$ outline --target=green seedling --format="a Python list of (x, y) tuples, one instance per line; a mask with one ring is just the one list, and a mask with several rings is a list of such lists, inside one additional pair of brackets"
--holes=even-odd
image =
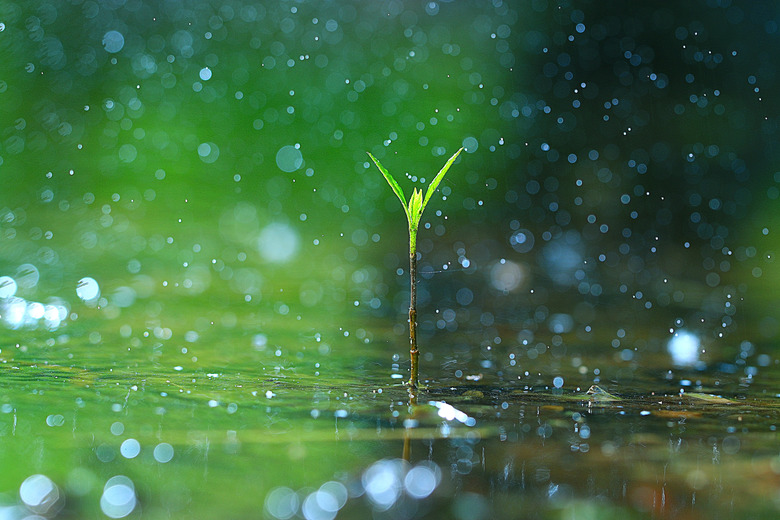
[(463, 149), (462, 146), (445, 164), (429, 185), (424, 196), (422, 190), (415, 187), (408, 203), (400, 185), (381, 163), (370, 152), (368, 155), (380, 171), (400, 201), (407, 217), (409, 233), (410, 283), (410, 296), (409, 319), (411, 370), (411, 374), (408, 383), (411, 392), (417, 392), (419, 368), (418, 363), (419, 354), (416, 331), (417, 324), (416, 319), (417, 314), (416, 281), (417, 247), (417, 235), (420, 221), (424, 210), (430, 199), (445, 175)]

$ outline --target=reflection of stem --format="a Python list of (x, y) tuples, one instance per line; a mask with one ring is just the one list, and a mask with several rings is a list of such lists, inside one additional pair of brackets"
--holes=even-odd
[(408, 409), (409, 411), (408, 417), (404, 422), (403, 452), (402, 459), (408, 462), (411, 462), (411, 447), (412, 431), (418, 422), (415, 419), (417, 408), (416, 394), (412, 394), (412, 390), (410, 388), (410, 401)]
[(403, 442), (403, 450), (402, 459), (408, 462), (412, 461), (411, 460), (411, 427), (405, 427), (404, 437)]
[(416, 405), (418, 380), (418, 365), (419, 351), (417, 347), (417, 337), (416, 333), (417, 319), (416, 321), (417, 311), (416, 278), (416, 265), (417, 261), (415, 247), (410, 251), (410, 298), (409, 319), (410, 341), (411, 373), (410, 379), (408, 383), (411, 403)]

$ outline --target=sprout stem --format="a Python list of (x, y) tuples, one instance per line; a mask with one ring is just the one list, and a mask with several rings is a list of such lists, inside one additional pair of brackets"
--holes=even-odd
[(409, 319), (410, 341), (411, 375), (408, 384), (411, 404), (417, 404), (417, 399), (419, 364), (419, 352), (417, 342), (417, 293), (416, 289), (417, 253), (416, 249), (419, 224), (425, 207), (445, 175), (458, 156), (463, 150), (462, 146), (448, 160), (429, 185), (425, 193), (416, 187), (407, 203), (403, 190), (396, 180), (370, 152), (368, 154), (400, 201), (408, 221), (409, 237), (410, 269), (410, 296)]
[(417, 344), (417, 336), (416, 332), (417, 326), (417, 304), (416, 275), (417, 253), (415, 251), (410, 253), (410, 298), (409, 319), (410, 341), (411, 375), (408, 383), (410, 390), (410, 395), (414, 393), (416, 399), (416, 392), (418, 384), (418, 378), (419, 368), (418, 364), (419, 352)]

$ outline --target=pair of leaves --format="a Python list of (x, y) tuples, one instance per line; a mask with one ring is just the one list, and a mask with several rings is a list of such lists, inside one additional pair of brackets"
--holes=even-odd
[(402, 204), (408, 220), (410, 232), (410, 238), (414, 241), (422, 214), (427, 204), (445, 175), (458, 156), (462, 152), (463, 148), (462, 146), (445, 164), (435, 177), (428, 187), (424, 197), (421, 189), (414, 188), (408, 203), (401, 187), (395, 179), (381, 163), (369, 151), (368, 155), (380, 171)]

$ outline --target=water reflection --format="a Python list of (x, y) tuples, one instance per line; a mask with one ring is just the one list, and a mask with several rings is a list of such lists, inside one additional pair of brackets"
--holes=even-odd
[[(246, 380), (229, 372), (203, 374), (202, 384), (194, 385), (195, 372), (146, 380), (147, 391), (89, 380), (107, 401), (88, 392), (75, 405), (69, 398), (37, 422), (23, 402), (17, 435), (11, 435), (12, 407), (4, 405), (0, 431), (7, 444), (27, 451), (31, 432), (79, 438), (97, 431), (94, 444), (78, 444), (74, 454), (81, 462), (63, 482), (41, 474), (24, 479), (17, 503), (5, 507), (22, 507), (48, 519), (58, 515), (57, 502), (91, 504), (110, 518), (124, 518), (143, 508), (150, 513), (190, 514), (207, 506), (197, 494), (201, 480), (244, 481), (234, 473), (237, 465), (262, 479), (258, 494), (236, 501), (236, 511), (262, 506), (271, 518), (331, 519), (337, 517), (422, 518), (434, 511), (451, 518), (512, 518), (520, 504), (529, 511), (571, 511), (591, 508), (600, 515), (680, 510), (704, 515), (749, 489), (736, 469), (748, 452), (755, 466), (770, 476), (777, 474), (774, 403), (754, 400), (749, 409), (740, 398), (707, 393), (715, 382), (699, 370), (699, 381), (674, 380), (674, 393), (651, 387), (594, 386), (587, 393), (575, 384), (593, 379), (573, 367), (559, 376), (533, 378), (538, 389), (486, 384), (495, 374), (428, 388), (423, 394), (434, 399), (409, 409), (404, 386), (385, 386), (381, 392), (361, 386), (327, 387), (312, 377), (313, 387), (300, 388), (306, 377), (260, 389), (243, 387)], [(110, 420), (95, 431), (93, 414), (71, 411), (110, 407)], [(174, 480), (159, 483), (165, 493), (138, 485), (158, 473)], [(45, 460), (54, 453), (47, 440), (39, 445)], [(42, 387), (19, 374), (17, 382)], [(172, 391), (177, 385), (188, 391), (179, 397)], [(182, 501), (159, 500), (170, 493)], [(735, 383), (722, 380), (721, 385), (734, 389)], [(172, 395), (160, 396), (159, 388), (166, 388)]]

